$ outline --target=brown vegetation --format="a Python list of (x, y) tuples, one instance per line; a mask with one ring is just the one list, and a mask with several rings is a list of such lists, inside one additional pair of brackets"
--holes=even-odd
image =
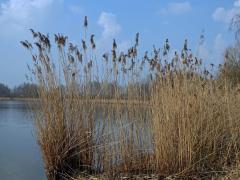
[[(54, 35), (58, 51), (58, 61), (54, 61), (52, 57), (52, 44), (48, 36), (31, 30), (35, 40), (34, 45), (26, 41), (20, 42), (30, 51), (33, 61), (33, 66), (31, 70), (39, 85), (39, 94), (41, 101), (41, 107), (40, 112), (35, 112), (36, 126), (38, 141), (41, 147), (46, 171), (49, 179), (58, 179), (67, 175), (74, 175), (85, 172), (89, 174), (104, 174), (108, 177), (120, 177), (121, 173), (138, 174), (154, 174), (164, 177), (172, 176), (190, 178), (203, 178), (227, 173), (225, 168), (236, 166), (239, 162), (240, 139), (240, 95), (237, 81), (233, 86), (226, 74), (225, 65), (219, 67), (220, 76), (216, 77), (211, 70), (216, 67), (203, 68), (202, 61), (193, 55), (189, 48), (186, 39), (181, 53), (176, 52), (171, 58), (169, 41), (167, 39), (162, 49), (158, 49), (154, 47), (151, 53), (146, 52), (143, 58), (139, 58), (138, 52), (139, 40), (139, 33), (136, 34), (135, 43), (127, 52), (118, 52), (117, 43), (114, 39), (111, 53), (106, 53), (99, 59), (96, 55), (96, 45), (92, 34), (88, 45), (86, 37), (82, 40), (81, 49), (69, 42), (67, 37), (59, 34)], [(84, 22), (85, 34), (88, 26), (87, 17)], [(149, 82), (143, 83), (144, 79)]]

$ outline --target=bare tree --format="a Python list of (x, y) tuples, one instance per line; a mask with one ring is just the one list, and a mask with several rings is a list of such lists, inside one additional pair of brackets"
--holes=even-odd
[(10, 97), (11, 91), (9, 87), (8, 86), (1, 83), (0, 84), (0, 97)]
[(235, 36), (237, 43), (240, 43), (240, 14), (236, 14), (232, 19), (230, 26), (230, 30), (234, 32), (235, 34)]

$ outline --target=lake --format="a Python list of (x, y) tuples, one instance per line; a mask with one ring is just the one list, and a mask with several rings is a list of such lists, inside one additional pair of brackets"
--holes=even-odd
[(24, 101), (6, 101), (2, 100), (0, 103), (0, 179), (5, 180), (44, 180), (46, 179), (44, 171), (44, 167), (39, 147), (36, 141), (35, 136), (34, 130), (33, 121), (29, 113), (27, 105)]
[[(33, 120), (29, 111), (27, 103), (23, 101), (14, 101), (0, 100), (0, 180), (46, 180), (43, 162), (41, 157), (41, 153), (35, 137)], [(125, 143), (126, 148), (128, 147), (127, 143), (129, 140), (128, 136), (130, 136), (130, 129), (132, 130), (135, 143), (134, 143), (140, 153), (152, 153), (153, 145), (151, 141), (152, 137), (147, 119), (149, 119), (149, 116), (144, 109), (138, 109), (135, 111), (128, 111), (126, 107), (123, 107), (119, 109), (111, 106), (102, 108), (97, 106), (93, 117), (95, 125), (93, 139), (94, 145), (101, 145), (103, 140), (102, 137), (107, 137), (110, 133), (112, 138), (108, 139), (113, 142), (121, 142), (119, 138), (123, 138), (127, 141)], [(96, 160), (100, 157), (100, 150), (96, 150), (94, 153), (94, 167), (98, 169), (101, 168)], [(110, 143), (107, 147), (113, 150), (115, 149), (119, 149), (119, 143)], [(113, 158), (113, 164), (121, 161), (121, 156), (117, 156)], [(89, 107), (84, 108), (84, 114), (88, 114)]]

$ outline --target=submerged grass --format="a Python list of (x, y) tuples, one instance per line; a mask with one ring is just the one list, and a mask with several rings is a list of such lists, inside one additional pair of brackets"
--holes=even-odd
[[(136, 34), (135, 43), (127, 52), (118, 52), (116, 40), (113, 41), (111, 52), (104, 53), (102, 58), (97, 58), (94, 35), (90, 36), (89, 45), (86, 38), (88, 22), (86, 16), (84, 22), (85, 35), (80, 48), (69, 42), (67, 37), (60, 34), (55, 34), (55, 41), (57, 49), (53, 50), (50, 38), (44, 34), (31, 30), (35, 41), (34, 44), (22, 40), (22, 45), (30, 51), (33, 61), (33, 65), (30, 69), (39, 85), (40, 111), (35, 112), (37, 138), (42, 151), (47, 177), (51, 179), (65, 179), (82, 174), (93, 175), (108, 178), (119, 178), (127, 175), (133, 177), (145, 174), (152, 177), (207, 178), (227, 174), (226, 168), (239, 167), (240, 133), (240, 95), (238, 86), (232, 86), (224, 73), (224, 69), (219, 69), (223, 74), (217, 77), (210, 70), (203, 68), (202, 61), (193, 55), (189, 48), (186, 40), (180, 55), (176, 52), (172, 57), (168, 39), (162, 48), (157, 49), (154, 47), (150, 55), (146, 52), (143, 58), (139, 58), (138, 48), (139, 44), (139, 33)], [(58, 61), (54, 61), (52, 51), (58, 51)]]

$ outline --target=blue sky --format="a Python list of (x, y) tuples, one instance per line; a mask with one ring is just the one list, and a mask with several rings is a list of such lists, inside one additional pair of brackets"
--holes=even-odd
[(212, 62), (217, 63), (222, 62), (222, 55), (225, 48), (233, 43), (234, 39), (234, 35), (229, 30), (229, 24), (233, 15), (240, 12), (240, 0), (211, 0), (207, 1), (191, 0), (151, 0), (147, 1), (131, 0), (112, 1), (108, 0), (19, 0), (0, 0), (0, 82), (7, 84), (12, 87), (25, 81), (25, 75), (27, 71), (26, 63), (31, 63), (29, 54), (20, 46), (19, 41), (26, 39), (31, 39), (28, 29), (32, 28), (38, 31), (51, 34), (58, 32), (63, 33), (69, 36), (70, 40), (76, 43), (80, 43), (83, 32), (83, 19), (86, 14), (89, 19), (89, 32), (96, 34), (96, 39), (98, 48), (103, 50), (108, 49), (114, 37), (117, 39), (120, 49), (124, 50), (130, 45), (134, 38), (136, 32), (140, 33), (141, 43), (141, 51), (150, 50), (153, 44), (161, 48), (166, 38), (169, 38), (172, 48), (180, 50), (183, 44), (185, 38), (189, 39), (190, 45), (193, 51), (197, 51), (197, 45), (202, 31), (204, 30), (205, 42), (199, 49), (199, 55), (208, 63)]

